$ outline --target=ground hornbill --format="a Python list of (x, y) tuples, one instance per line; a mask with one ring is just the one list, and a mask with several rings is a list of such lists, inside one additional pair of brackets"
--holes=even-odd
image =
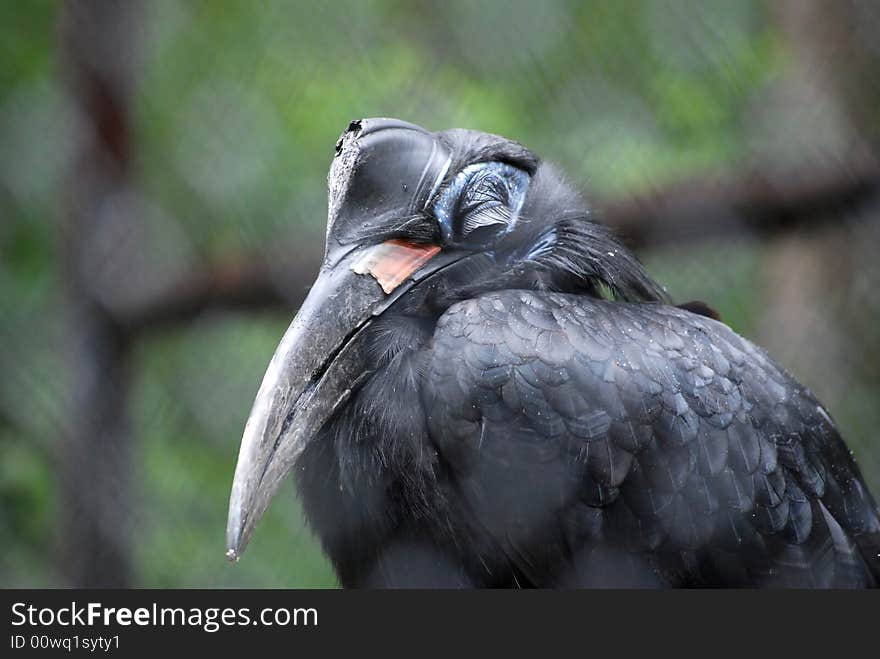
[(307, 516), (343, 586), (562, 587), (603, 586), (871, 586), (880, 581), (880, 518), (855, 464), (824, 407), (764, 352), (716, 320), (704, 304), (674, 306), (633, 255), (591, 213), (557, 170), (514, 141), (465, 129), (435, 133), (391, 118), (353, 121), (338, 142), (328, 178), (329, 208), (325, 258), (316, 281), (272, 358), (244, 432), (232, 489), (227, 534), (230, 559), (238, 557), (282, 480), (293, 471)]

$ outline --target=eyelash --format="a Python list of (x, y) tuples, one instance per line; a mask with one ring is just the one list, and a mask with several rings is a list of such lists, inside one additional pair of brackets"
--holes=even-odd
[(458, 202), (458, 212), (466, 214), (471, 212), (486, 204), (496, 203), (507, 204), (509, 200), (509, 194), (506, 183), (497, 175), (491, 173), (486, 175), (479, 181), (470, 185), (461, 195)]
[(506, 232), (513, 227), (528, 186), (528, 174), (514, 167), (500, 162), (488, 162), (468, 166), (457, 175), (446, 188), (442, 190), (434, 203), (434, 214), (446, 240), (457, 238), (466, 241), (473, 232), (495, 225), (506, 228), (498, 230)]

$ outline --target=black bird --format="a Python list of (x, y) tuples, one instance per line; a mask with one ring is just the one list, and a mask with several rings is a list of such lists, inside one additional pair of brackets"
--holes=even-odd
[(308, 518), (344, 587), (447, 586), (451, 587), (732, 586), (862, 587), (877, 585), (880, 575), (880, 518), (855, 463), (824, 406), (761, 350), (717, 320), (704, 304), (673, 306), (635, 257), (601, 224), (555, 168), (512, 140), (466, 129), (434, 133), (396, 119), (353, 121), (339, 140), (328, 178), (329, 210), (325, 258), (314, 285), (271, 360), (244, 433), (232, 490), (227, 533), (230, 558), (237, 559), (283, 478), (293, 471)]

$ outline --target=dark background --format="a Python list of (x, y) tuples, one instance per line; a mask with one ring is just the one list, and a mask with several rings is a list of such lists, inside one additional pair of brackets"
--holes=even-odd
[(351, 118), (392, 115), (436, 129), (458, 126), (505, 134), (562, 166), (678, 300), (706, 299), (734, 329), (764, 346), (828, 405), (875, 493), (880, 491), (880, 170), (880, 4), (867, 0), (539, 2), (52, 2), (0, 3), (0, 539), (0, 586), (128, 585), (157, 587), (335, 586), (335, 578), (304, 523), (290, 483), (270, 510), (239, 565), (223, 559), (226, 505), (241, 432), (265, 366), (318, 267), (326, 215), (325, 177), (335, 141)]

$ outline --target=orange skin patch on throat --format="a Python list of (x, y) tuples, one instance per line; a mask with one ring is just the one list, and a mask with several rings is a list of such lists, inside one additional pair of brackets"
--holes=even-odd
[(395, 239), (378, 245), (371, 249), (361, 258), (350, 267), (355, 273), (364, 275), (368, 274), (374, 277), (386, 294), (390, 294), (409, 277), (426, 263), (440, 251), (440, 246), (412, 243), (403, 240)]

